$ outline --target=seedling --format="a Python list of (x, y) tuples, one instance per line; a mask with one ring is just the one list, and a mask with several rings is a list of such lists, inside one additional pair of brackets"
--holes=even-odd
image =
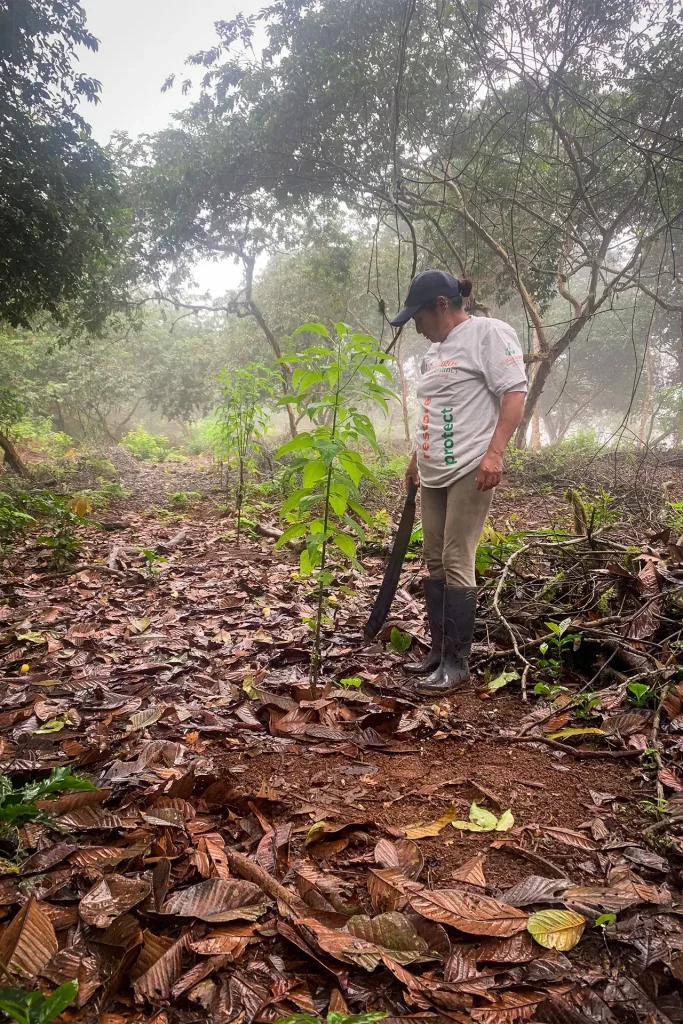
[(601, 699), (596, 693), (586, 693), (584, 694), (578, 694), (574, 699), (574, 714), (576, 718), (587, 721), (595, 718), (594, 709), (599, 706)]
[(668, 805), (668, 801), (663, 799), (659, 799), (655, 801), (645, 799), (640, 801), (639, 804), (644, 813), (654, 817), (657, 817), (665, 812)]
[(246, 491), (248, 472), (254, 468), (253, 451), (263, 443), (270, 419), (267, 403), (273, 397), (279, 376), (276, 372), (259, 363), (251, 363), (246, 366), (232, 371), (223, 370), (219, 377), (222, 401), (216, 411), (217, 423), (217, 453), (230, 467), (235, 466), (237, 470), (236, 501), (236, 514), (237, 524), (236, 545), (239, 546), (242, 524), (242, 508)]
[(656, 748), (652, 747), (648, 747), (643, 752), (641, 756), (641, 766), (647, 770), (654, 770), (658, 768), (658, 752)]
[(362, 677), (350, 677), (340, 679), (338, 685), (342, 687), (351, 689), (353, 688), (357, 689), (361, 687), (362, 683)]
[(390, 634), (390, 647), (398, 654), (404, 653), (410, 648), (412, 641), (412, 637), (408, 634), (403, 632), (396, 627), (392, 627)]
[(643, 683), (632, 683), (627, 686), (628, 700), (631, 705), (635, 707), (642, 708), (654, 703), (657, 698), (657, 691), (653, 688)]
[(159, 575), (159, 570), (158, 566), (167, 562), (169, 560), (152, 549), (144, 548), (139, 549), (141, 555), (144, 556), (146, 562), (147, 568), (152, 575)]
[(617, 919), (617, 915), (613, 913), (606, 913), (597, 917), (595, 921), (595, 927), (601, 928), (604, 934), (605, 929), (614, 925)]
[(358, 449), (362, 443), (378, 452), (374, 427), (368, 415), (359, 408), (359, 404), (378, 405), (387, 412), (387, 398), (394, 397), (392, 391), (376, 382), (379, 375), (391, 381), (392, 375), (386, 363), (392, 357), (384, 353), (375, 339), (365, 335), (352, 334), (344, 323), (335, 323), (336, 337), (332, 339), (323, 323), (306, 323), (294, 333), (311, 332), (329, 340), (329, 344), (310, 347), (299, 355), (283, 357), (279, 362), (292, 364), (292, 394), (284, 396), (278, 405), (293, 405), (312, 422), (312, 428), (298, 435), (278, 450), (277, 458), (294, 455), (293, 470), (301, 475), (301, 486), (284, 503), (280, 514), (291, 524), (277, 541), (276, 548), (297, 537), (303, 541), (299, 569), (301, 577), (314, 576), (317, 594), (310, 678), (311, 694), (315, 697), (320, 664), (321, 629), (326, 595), (334, 578), (329, 569), (330, 550), (352, 564), (357, 571), (363, 571), (356, 555), (356, 539), (365, 542), (366, 535), (361, 522), (373, 527), (372, 515), (360, 504), (359, 486), (363, 478), (373, 478)]
[(27, 992), (17, 987), (0, 987), (0, 1009), (18, 1024), (48, 1024), (71, 1004), (78, 994), (78, 980), (73, 980), (61, 985), (47, 998), (38, 990)]
[(535, 695), (544, 697), (551, 702), (555, 701), (561, 692), (566, 690), (566, 687), (559, 685), (547, 684), (543, 682), (539, 682), (534, 687), (533, 691)]
[(563, 652), (566, 647), (574, 647), (576, 643), (580, 638), (579, 634), (567, 632), (571, 622), (571, 618), (566, 618), (558, 624), (551, 622), (545, 622), (544, 624), (551, 634), (547, 642), (555, 648), (560, 664), (562, 663)]

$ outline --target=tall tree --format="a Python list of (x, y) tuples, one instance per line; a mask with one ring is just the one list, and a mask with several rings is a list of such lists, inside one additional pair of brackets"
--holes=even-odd
[[(0, 320), (12, 326), (28, 326), (35, 314), (46, 312), (63, 321), (68, 316), (92, 327), (100, 326), (110, 305), (111, 285), (107, 278), (107, 258), (112, 242), (111, 222), (115, 203), (115, 180), (108, 161), (100, 147), (90, 137), (89, 128), (78, 111), (79, 99), (98, 100), (99, 83), (74, 69), (77, 47), (97, 48), (97, 40), (86, 30), (84, 10), (73, 0), (0, 0), (0, 263)], [(0, 431), (0, 445), (9, 464), (19, 472), (25, 471), (10, 441)]]
[(84, 10), (73, 0), (0, 0), (0, 238), (0, 318), (14, 326), (27, 326), (34, 314), (44, 311), (58, 317), (67, 302), (87, 296), (80, 313), (91, 322), (101, 316), (100, 301), (107, 290), (103, 264), (111, 242), (111, 220), (115, 195), (115, 180), (108, 161), (100, 147), (91, 138), (88, 126), (78, 111), (79, 99), (97, 101), (100, 83), (77, 72), (74, 66), (78, 46), (97, 50), (97, 40), (86, 30)]
[[(483, 305), (515, 295), (525, 314), (533, 378), (517, 443), (524, 444), (531, 416), (555, 364), (595, 316), (614, 304), (622, 290), (637, 286), (654, 249), (667, 244), (682, 214), (683, 41), (680, 8), (666, 0), (518, 0), (457, 0), (445, 6), (436, 0), (370, 0), (361, 6), (348, 0), (278, 0), (261, 14), (270, 41), (260, 61), (249, 52), (254, 20), (218, 23), (218, 44), (190, 60), (203, 68), (199, 97), (179, 121), (172, 143), (184, 166), (172, 179), (162, 242), (179, 266), (190, 245), (233, 252), (239, 235), (242, 247), (290, 239), (304, 219), (334, 203), (352, 207), (370, 223), (388, 225), (412, 248), (415, 266), (437, 262), (474, 277)], [(570, 312), (560, 328), (545, 317), (554, 296), (563, 296)]]

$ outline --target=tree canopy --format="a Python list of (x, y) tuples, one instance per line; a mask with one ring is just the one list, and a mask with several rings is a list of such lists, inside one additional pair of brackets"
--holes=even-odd
[(65, 304), (78, 302), (78, 314), (72, 309), (70, 315), (92, 327), (100, 323), (110, 304), (111, 282), (107, 280), (108, 258), (114, 238), (112, 222), (116, 214), (116, 183), (110, 162), (95, 141), (78, 109), (80, 99), (98, 101), (99, 82), (77, 72), (74, 66), (78, 47), (97, 49), (98, 42), (86, 28), (83, 8), (73, 0), (0, 0), (0, 238), (0, 318), (13, 326), (28, 325), (37, 312), (65, 318)]
[[(249, 307), (254, 262), (262, 252), (296, 243), (309, 222), (336, 209), (350, 210), (366, 226), (391, 228), (413, 255), (399, 270), (401, 288), (414, 268), (437, 264), (474, 278), (478, 304), (514, 300), (521, 304), (533, 379), (520, 439), (556, 362), (599, 312), (618, 307), (626, 290), (652, 288), (646, 277), (655, 253), (671, 258), (673, 234), (683, 211), (681, 175), (683, 53), (680, 8), (663, 0), (557, 3), (523, 0), (513, 5), (497, 0), (441, 4), (373, 0), (360, 6), (345, 0), (279, 0), (259, 14), (270, 41), (260, 60), (250, 50), (256, 19), (217, 23), (218, 44), (189, 60), (202, 70), (196, 97), (174, 127), (155, 137), (137, 157), (134, 177), (142, 217), (137, 241), (157, 271), (182, 280), (193, 260), (207, 256), (243, 259), (246, 271), (245, 303)], [(566, 310), (560, 325), (546, 317), (556, 296), (563, 298)]]

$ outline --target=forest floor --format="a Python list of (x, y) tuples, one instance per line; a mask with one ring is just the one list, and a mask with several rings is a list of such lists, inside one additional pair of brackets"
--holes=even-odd
[[(524, 702), (517, 680), (493, 690), (487, 685), (504, 670), (518, 669), (506, 625), (488, 611), (478, 625), (470, 686), (438, 702), (417, 696), (401, 662), (426, 643), (418, 560), (407, 563), (391, 616), (376, 642), (365, 643), (362, 629), (386, 563), (381, 551), (362, 559), (367, 573), (341, 572), (324, 639), (324, 679), (331, 684), (311, 699), (308, 685), (312, 591), (297, 575), (297, 554), (255, 534), (236, 545), (233, 526), (205, 463), (141, 465), (121, 453), (116, 466), (132, 497), (110, 504), (102, 527), (88, 526), (77, 564), (54, 572), (34, 538), (8, 557), (0, 583), (0, 766), (16, 785), (64, 766), (98, 786), (40, 802), (43, 816), (1, 837), (0, 960), (12, 972), (56, 983), (79, 979), (78, 1005), (64, 1019), (139, 1020), (273, 1021), (292, 1013), (383, 1011), (390, 1015), (499, 1024), (525, 1019), (572, 1024), (618, 1020), (683, 1021), (682, 841), (676, 831), (681, 710), (674, 669), (658, 676), (655, 642), (628, 632), (595, 647), (601, 616), (585, 620), (582, 647), (567, 656), (560, 682), (567, 687), (551, 705), (530, 692), (543, 673), (533, 661)], [(502, 533), (570, 522), (563, 489), (513, 480), (496, 498), (492, 522)], [(646, 542), (658, 490), (680, 494), (678, 465), (669, 465), (624, 491), (628, 522), (612, 545), (615, 551)], [(639, 707), (626, 701), (625, 671), (644, 667), (662, 687)], [(619, 575), (589, 547), (587, 559), (570, 558), (584, 572)], [(276, 505), (264, 499), (248, 514), (262, 526), (278, 526)], [(399, 655), (389, 641), (394, 626), (413, 640), (408, 655)], [(597, 668), (603, 673), (593, 706), (579, 698)], [(656, 563), (676, 587), (677, 568), (659, 552)], [(385, 501), (395, 521), (402, 501), (398, 484)], [(175, 510), (169, 494), (202, 492)], [(622, 667), (621, 675), (599, 661), (605, 651)], [(650, 590), (637, 610), (656, 604)], [(522, 590), (534, 573), (519, 571)]]

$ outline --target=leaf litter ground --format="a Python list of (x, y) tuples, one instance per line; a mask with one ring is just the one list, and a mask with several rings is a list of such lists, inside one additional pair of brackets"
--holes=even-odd
[[(607, 706), (607, 718), (623, 717), (601, 758), (597, 747), (578, 745), (578, 757), (546, 744), (506, 742), (557, 724), (562, 708), (532, 710), (506, 689), (485, 700), (474, 689), (434, 704), (417, 699), (385, 639), (393, 625), (416, 637), (424, 634), (417, 565), (409, 566), (390, 621), (376, 644), (362, 643), (362, 626), (384, 562), (369, 557), (367, 578), (349, 577), (326, 640), (325, 661), (329, 678), (362, 677), (361, 690), (333, 688), (311, 700), (307, 687), (310, 606), (288, 553), (271, 554), (271, 541), (249, 541), (235, 551), (227, 524), (207, 501), (186, 514), (182, 523), (162, 522), (134, 500), (116, 510), (126, 527), (108, 534), (89, 529), (82, 561), (73, 571), (49, 572), (30, 543), (2, 578), (0, 755), (2, 769), (18, 785), (64, 765), (95, 782), (99, 791), (65, 792), (41, 803), (49, 821), (32, 821), (2, 837), (0, 961), (29, 987), (79, 981), (78, 1002), (64, 1018), (118, 1022), (147, 1019), (271, 1022), (289, 1014), (376, 1010), (421, 1021), (572, 1022), (683, 1020), (678, 978), (683, 979), (679, 846), (645, 812), (653, 796), (652, 778), (640, 767), (631, 738), (645, 733), (651, 713)], [(137, 548), (158, 549), (168, 559), (158, 576), (150, 574)], [(480, 669), (502, 634), (478, 645)], [(462, 823), (484, 821), (482, 831), (465, 830)]]

